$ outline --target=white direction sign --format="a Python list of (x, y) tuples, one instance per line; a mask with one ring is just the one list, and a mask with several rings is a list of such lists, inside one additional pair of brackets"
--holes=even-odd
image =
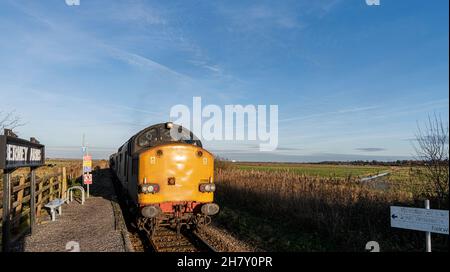
[(420, 208), (413, 208), (394, 206), (390, 206), (391, 218), (391, 227), (415, 230), (429, 232), (444, 234), (449, 234), (449, 211), (447, 210), (426, 209)]

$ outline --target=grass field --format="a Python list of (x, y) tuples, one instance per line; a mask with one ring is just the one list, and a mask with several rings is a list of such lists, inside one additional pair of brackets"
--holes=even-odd
[(236, 163), (236, 168), (243, 170), (250, 170), (273, 171), (290, 171), (298, 174), (307, 176), (330, 177), (346, 178), (351, 177), (361, 177), (373, 175), (388, 171), (390, 167), (376, 166), (365, 166), (343, 165), (332, 165), (310, 164), (294, 164), (272, 163)]

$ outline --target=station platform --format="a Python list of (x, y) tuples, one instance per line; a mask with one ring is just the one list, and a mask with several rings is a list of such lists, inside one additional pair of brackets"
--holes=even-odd
[(83, 206), (80, 201), (75, 200), (70, 203), (66, 203), (62, 205), (62, 215), (57, 214), (56, 221), (51, 221), (50, 215), (46, 215), (36, 226), (32, 235), (27, 235), (19, 241), (13, 246), (13, 251), (32, 252), (65, 252), (69, 251), (92, 252), (125, 252), (134, 251), (130, 241), (129, 235), (123, 217), (122, 212), (116, 198), (109, 169), (100, 169), (93, 172), (93, 183), (90, 188), (90, 197), (86, 199)]

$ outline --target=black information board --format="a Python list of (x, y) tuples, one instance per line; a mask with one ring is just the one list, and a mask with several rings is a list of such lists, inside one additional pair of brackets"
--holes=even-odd
[(45, 146), (40, 144), (32, 138), (30, 141), (18, 138), (13, 135), (8, 135), (6, 132), (5, 135), (0, 135), (0, 169), (12, 169), (22, 167), (34, 167), (41, 166), (45, 164)]

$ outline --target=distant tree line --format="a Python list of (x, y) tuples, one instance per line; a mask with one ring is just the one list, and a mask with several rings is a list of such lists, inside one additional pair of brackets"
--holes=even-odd
[[(308, 162), (260, 162), (256, 161), (252, 162), (248, 161), (244, 162), (239, 162), (237, 163), (257, 164), (261, 165), (272, 164), (270, 165), (277, 164), (286, 164), (286, 165), (290, 164), (294, 165), (299, 164), (306, 164), (329, 165), (344, 165), (367, 166), (402, 166), (406, 167), (421, 166), (426, 166), (428, 162), (420, 160), (400, 160), (390, 161), (368, 160), (354, 160), (352, 161), (334, 161)], [(231, 161), (227, 159), (221, 158), (216, 158), (216, 160), (224, 163), (231, 163)], [(439, 162), (443, 165), (448, 165), (449, 161), (447, 160), (443, 160)]]
[[(418, 160), (401, 160), (389, 161), (367, 160), (356, 160), (352, 161), (326, 161), (315, 163), (314, 164), (340, 165), (354, 165), (363, 166), (367, 165), (374, 166), (424, 166), (428, 163), (426, 161)], [(442, 160), (440, 163), (443, 165), (448, 165), (449, 161), (447, 160)]]

